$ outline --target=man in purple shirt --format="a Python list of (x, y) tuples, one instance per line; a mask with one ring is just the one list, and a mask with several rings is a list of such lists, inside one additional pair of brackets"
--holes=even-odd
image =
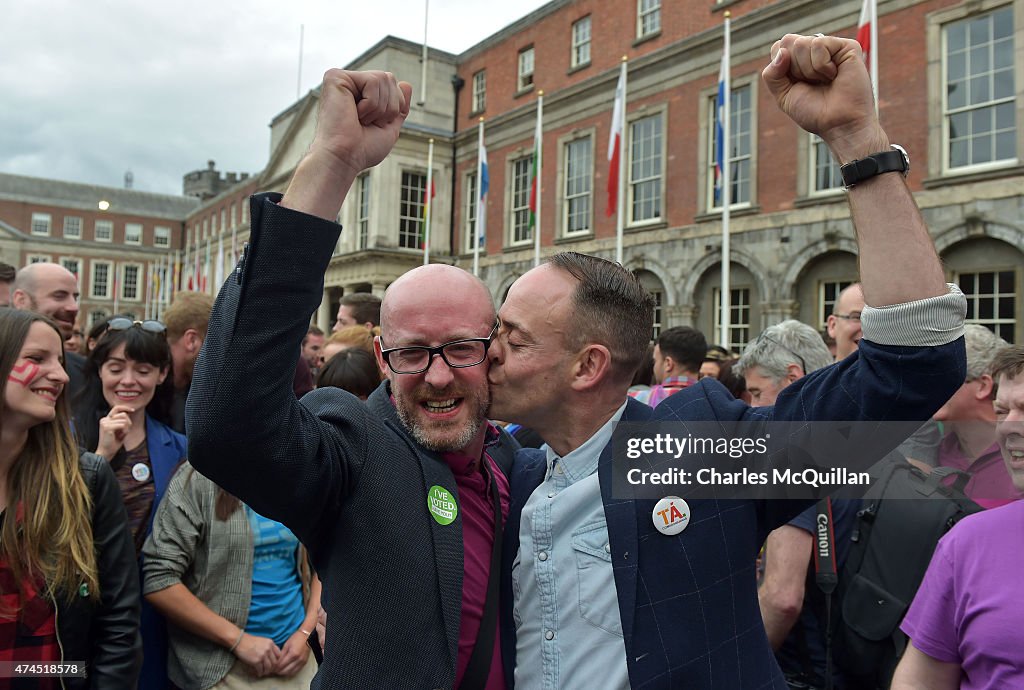
[[(967, 517), (940, 540), (924, 580), (900, 628), (912, 639), (895, 675), (892, 690), (934, 689), (1024, 688), (1024, 648), (1020, 643), (1020, 626), (1024, 616), (1024, 601), (1016, 578), (1024, 569), (1024, 500)], [(1024, 492), (1024, 346), (1002, 350), (992, 362), (992, 375), (998, 386), (995, 400), (996, 436), (1002, 459), (1016, 489)]]
[(938, 448), (938, 465), (951, 467), (971, 474), (972, 478), (966, 486), (965, 493), (976, 502), (986, 508), (993, 508), (1019, 499), (1021, 494), (1012, 484), (995, 437), (996, 418), (992, 403), (995, 395), (995, 385), (988, 369), (998, 352), (1009, 345), (985, 326), (973, 324), (965, 326), (965, 341), (967, 357), (967, 379), (958, 390), (933, 417), (944, 424), (946, 434)]

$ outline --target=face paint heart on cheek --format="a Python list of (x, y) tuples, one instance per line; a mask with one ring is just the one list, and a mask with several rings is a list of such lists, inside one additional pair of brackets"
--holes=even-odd
[(35, 363), (30, 361), (26, 361), (19, 366), (14, 366), (8, 377), (9, 381), (19, 384), (27, 388), (36, 377), (41, 368)]

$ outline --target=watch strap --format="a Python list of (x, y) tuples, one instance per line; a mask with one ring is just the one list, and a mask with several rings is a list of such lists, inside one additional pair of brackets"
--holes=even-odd
[(909, 168), (904, 153), (895, 147), (887, 151), (875, 153), (860, 159), (855, 160), (840, 167), (845, 187), (849, 188), (872, 177), (889, 172), (899, 172), (905, 175)]

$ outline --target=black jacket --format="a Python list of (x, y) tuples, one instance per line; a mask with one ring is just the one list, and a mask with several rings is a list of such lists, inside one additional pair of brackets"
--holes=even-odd
[(126, 513), (115, 476), (106, 461), (91, 453), (84, 453), (80, 460), (82, 473), (93, 500), (92, 530), (97, 559), (100, 595), (99, 603), (88, 597), (88, 593), (80, 590), (71, 604), (65, 598), (57, 598), (56, 626), (63, 664), (86, 661), (88, 678), (65, 678), (63, 685), (68, 690), (136, 689), (142, 662), (142, 650), (139, 623), (141, 597), (134, 549), (129, 533)]

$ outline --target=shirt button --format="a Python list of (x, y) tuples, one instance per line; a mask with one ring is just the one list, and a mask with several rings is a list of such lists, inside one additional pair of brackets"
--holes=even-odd
[(556, 493), (557, 492), (551, 492), (547, 494), (547, 497), (550, 499), (555, 497)]
[(539, 560), (543, 562), (544, 561), (546, 561), (548, 557), (547, 553), (542, 551), (538, 555)]
[(606, 544), (603, 549), (607, 552), (605, 553), (610, 553), (611, 549), (610, 548), (610, 544)]
[(547, 630), (544, 635), (546, 640), (551, 641), (554, 637), (554, 632), (550, 630)]

